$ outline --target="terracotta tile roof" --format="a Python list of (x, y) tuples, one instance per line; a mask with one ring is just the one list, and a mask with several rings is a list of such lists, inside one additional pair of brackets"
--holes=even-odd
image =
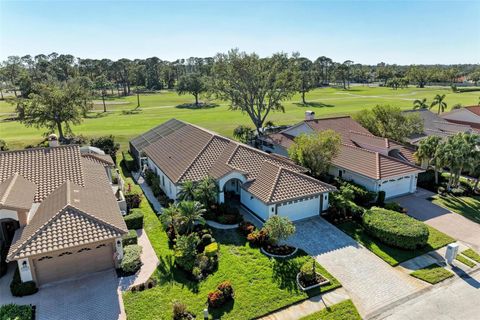
[(3, 181), (0, 185), (0, 207), (18, 208), (19, 209), (29, 210), (31, 208), (36, 191), (36, 185), (16, 173), (10, 177)]
[(475, 114), (479, 116), (480, 116), (480, 105), (476, 105), (478, 106), (469, 106), (464, 108)]
[(363, 127), (357, 122), (347, 115), (346, 117), (338, 117), (324, 118), (304, 121), (307, 125), (315, 131), (319, 132), (327, 130), (332, 130), (340, 134), (342, 139), (343, 143), (350, 144), (354, 145), (354, 141), (351, 138), (351, 133), (354, 132), (358, 134), (372, 135), (368, 130)]
[[(54, 241), (73, 238), (84, 239), (87, 234), (92, 242), (98, 241), (94, 235), (98, 235), (99, 225), (103, 225), (102, 230), (107, 228), (115, 231), (117, 236), (127, 232), (127, 228), (119, 210), (115, 197), (105, 177), (104, 168), (86, 159), (84, 165), (88, 168), (86, 176), (87, 186), (82, 187), (68, 181), (54, 191), (42, 202), (29, 222), (25, 227), (17, 231), (16, 238), (12, 244), (8, 256), (9, 260), (18, 258), (23, 253), (32, 252), (31, 245), (35, 246), (36, 239), (43, 239), (43, 234), (47, 235), (45, 239), (51, 239), (52, 242), (45, 247), (59, 246)], [(95, 223), (90, 231), (87, 224), (75, 224), (76, 228), (72, 229), (56, 226), (57, 222), (61, 224), (66, 219), (73, 222), (71, 212), (78, 212)], [(70, 212), (65, 218), (58, 219), (67, 212)], [(66, 242), (62, 248), (66, 248), (70, 242)], [(81, 229), (84, 225), (88, 229)]]
[[(186, 124), (169, 133), (150, 145), (143, 150), (151, 160), (176, 184), (186, 180), (199, 180), (209, 175), (217, 179), (233, 171), (242, 172), (248, 180), (254, 180), (260, 175), (263, 165), (267, 162), (272, 166), (297, 173), (297, 180), (291, 180), (295, 184), (290, 186), (290, 191), (281, 196), (273, 195), (270, 199), (278, 199), (290, 196), (295, 197), (311, 190), (305, 188), (312, 184), (311, 178), (304, 174), (308, 170), (295, 164), (288, 158), (272, 155), (246, 145), (234, 141), (193, 125)], [(316, 190), (320, 190), (318, 186), (322, 186), (325, 191), (333, 187), (318, 181)], [(263, 178), (263, 182), (273, 186), (276, 182)], [(298, 182), (303, 179), (309, 181), (303, 184)], [(261, 192), (260, 189), (253, 188), (254, 192)], [(156, 130), (161, 131), (161, 124)], [(166, 125), (172, 125), (168, 121)], [(265, 198), (259, 194), (259, 198)]]
[(340, 149), (339, 155), (332, 161), (334, 165), (363, 175), (377, 180), (387, 178), (393, 176), (405, 174), (409, 174), (423, 171), (419, 167), (383, 154), (344, 144)]
[(14, 251), (11, 249), (8, 256), (9, 261), (39, 254), (48, 254), (48, 252), (64, 249), (96, 242), (109, 239), (120, 237), (123, 233), (114, 228), (96, 220), (73, 207), (66, 207), (36, 233), (32, 236), (26, 244), (20, 246)]
[(358, 145), (369, 145), (375, 147), (386, 149), (390, 148), (390, 144), (389, 139), (375, 136), (369, 133), (363, 133), (352, 131), (348, 132), (350, 133), (349, 137), (351, 141)]
[[(120, 212), (116, 199), (109, 182), (104, 165), (89, 157), (82, 157), (78, 146), (61, 147), (17, 151), (0, 153), (0, 160), (5, 167), (1, 167), (1, 173), (13, 172), (20, 169), (20, 173), (14, 175), (4, 180), (0, 186), (11, 185), (15, 181), (12, 188), (16, 188), (17, 183), (22, 186), (22, 190), (13, 190), (9, 192), (19, 202), (27, 208), (31, 208), (34, 201), (40, 203), (25, 227), (18, 229), (8, 255), (9, 259), (15, 259), (20, 255), (24, 256), (38, 250), (31, 248), (36, 248), (35, 241), (40, 241), (42, 248), (49, 248), (58, 247), (55, 239), (68, 241), (62, 246), (69, 246), (69, 237), (83, 239), (87, 234), (94, 243), (103, 233), (99, 233), (98, 226), (91, 224), (74, 224), (79, 219), (77, 214), (72, 216), (73, 211), (80, 213), (98, 225), (103, 225), (102, 230), (110, 228), (120, 235), (128, 231)], [(76, 230), (56, 226), (56, 222), (69, 221), (77, 226)], [(37, 181), (44, 188), (40, 191), (34, 189)], [(51, 246), (45, 244), (46, 239), (52, 239)], [(66, 215), (60, 219), (59, 215)], [(67, 215), (65, 210), (70, 210)]]
[(92, 153), (84, 153), (86, 154), (82, 154), (82, 157), (86, 158), (96, 163), (106, 166), (113, 166), (115, 165), (111, 156), (106, 154), (105, 155)]
[(0, 152), (0, 183), (16, 173), (35, 184), (37, 187), (34, 199), (35, 202), (40, 202), (67, 180), (71, 181), (81, 186), (84, 186), (84, 181), (80, 151), (79, 146), (62, 146), (53, 148), (40, 148), (21, 150)]
[(256, 178), (250, 183), (246, 184), (245, 189), (256, 196), (265, 203), (274, 203), (328, 192), (335, 191), (335, 187), (327, 184), (320, 181), (284, 167), (280, 167), (270, 162), (266, 161), (262, 164), (260, 172)]

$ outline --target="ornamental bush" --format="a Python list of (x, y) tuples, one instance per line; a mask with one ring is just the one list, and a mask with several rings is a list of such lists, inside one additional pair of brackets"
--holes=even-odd
[(300, 272), (302, 279), (306, 282), (310, 282), (315, 280), (317, 276), (316, 274), (315, 265), (315, 261), (306, 261), (301, 267)]
[(129, 245), (137, 244), (138, 240), (138, 238), (137, 234), (135, 230), (129, 230), (126, 234), (122, 236), (122, 243), (123, 247), (125, 247)]
[(429, 230), (425, 224), (410, 217), (402, 213), (381, 208), (373, 207), (369, 210), (367, 210), (363, 217), (363, 225), (368, 233), (386, 244), (394, 246), (399, 248), (412, 250), (419, 247), (426, 245), (429, 235)]
[(132, 193), (134, 192), (125, 194), (125, 199), (128, 209), (131, 210), (129, 209), (139, 208), (142, 199), (142, 195), (139, 193)]
[(124, 248), (124, 254), (120, 267), (123, 272), (128, 274), (135, 273), (141, 266), (142, 265), (141, 258), (142, 247), (138, 245), (129, 245), (125, 247)]
[(21, 282), (21, 279), (18, 267), (17, 267), (14, 274), (12, 281), (10, 284), (10, 289), (13, 296), (20, 297), (35, 294), (38, 290), (38, 289), (35, 282), (31, 281)]
[(213, 257), (217, 255), (219, 250), (219, 247), (217, 242), (213, 242), (206, 246), (204, 250), (204, 254), (209, 257)]
[(28, 305), (6, 304), (2, 306), (0, 306), (0, 319), (3, 320), (7, 320), (11, 319), (18, 320), (29, 320), (33, 319), (33, 311), (32, 306)]
[(144, 217), (143, 212), (139, 209), (132, 209), (129, 214), (124, 217), (124, 219), (128, 229), (134, 229), (132, 230), (142, 229), (143, 227), (143, 221)]

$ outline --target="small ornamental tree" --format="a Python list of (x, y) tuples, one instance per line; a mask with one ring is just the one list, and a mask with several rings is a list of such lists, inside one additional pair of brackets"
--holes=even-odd
[(287, 217), (283, 217), (276, 215), (271, 217), (266, 221), (264, 225), (264, 229), (267, 230), (269, 237), (270, 241), (274, 244), (278, 244), (278, 242), (285, 240), (290, 236), (294, 234), (296, 229), (294, 225)]
[(198, 236), (193, 233), (189, 235), (178, 236), (174, 249), (175, 260), (176, 264), (182, 268), (187, 271), (191, 271), (193, 270), (197, 254), (197, 246), (199, 242)]
[(317, 133), (309, 134), (302, 134), (295, 138), (294, 143), (288, 150), (289, 155), (296, 163), (309, 169), (313, 176), (318, 177), (327, 172), (333, 158), (337, 156), (339, 152), (341, 143), (341, 139), (338, 133), (337, 133), (332, 130), (328, 130)]
[(195, 99), (195, 106), (199, 106), (199, 98), (198, 100), (199, 95), (207, 90), (207, 86), (205, 80), (201, 75), (196, 73), (192, 73), (181, 77), (180, 78), (177, 85), (177, 90), (180, 95), (187, 94), (192, 94)]
[(107, 136), (103, 136), (91, 139), (90, 141), (90, 145), (94, 147), (96, 147), (102, 150), (107, 154), (111, 156), (115, 164), (116, 162), (116, 158), (117, 152), (120, 148), (120, 144), (116, 142), (115, 143), (115, 138), (112, 134)]

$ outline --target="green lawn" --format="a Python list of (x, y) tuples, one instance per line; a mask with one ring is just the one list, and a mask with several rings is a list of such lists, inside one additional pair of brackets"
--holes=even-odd
[(349, 221), (336, 226), (385, 261), (392, 266), (396, 266), (400, 263), (437, 249), (455, 241), (454, 239), (443, 233), (427, 225), (429, 232), (429, 238), (426, 246), (420, 249), (414, 250), (406, 250), (390, 246), (383, 243), (366, 233), (362, 226), (360, 224), (353, 221)]
[[(184, 273), (173, 267), (173, 251), (169, 248), (167, 237), (159, 221), (147, 201), (143, 200), (141, 206), (145, 215), (144, 219), (145, 229), (154, 249), (160, 260), (160, 264), (157, 271), (153, 276), (160, 283), (155, 288), (140, 292), (125, 292), (124, 297), (125, 309), (129, 319), (172, 319), (171, 302), (178, 300), (186, 304), (189, 310), (195, 313), (199, 318), (205, 306), (207, 293), (212, 290), (221, 282), (225, 280), (231, 281), (235, 291), (235, 298), (233, 302), (218, 310), (211, 309), (211, 313), (215, 318), (230, 319), (252, 319), (317, 294), (339, 287), (340, 283), (319, 265), (317, 270), (331, 281), (329, 285), (317, 290), (313, 290), (307, 294), (298, 290), (295, 278), (302, 264), (312, 258), (301, 252), (294, 258), (282, 260), (271, 260), (264, 255), (256, 248), (251, 248), (244, 238), (238, 234), (236, 230), (214, 230), (214, 237), (220, 245), (220, 256), (218, 270), (200, 283), (189, 281)], [(126, 179), (126, 183), (132, 183), (130, 179)]]
[(480, 263), (480, 254), (479, 254), (472, 249), (468, 249), (461, 252), (461, 254), (462, 254), (477, 262), (478, 263)]
[(476, 264), (475, 262), (471, 261), (463, 256), (461, 255), (457, 255), (456, 260), (471, 268), (473, 268)]
[[(131, 96), (124, 98), (109, 99), (108, 113), (102, 114), (103, 107), (99, 100), (95, 105), (95, 112), (91, 112), (82, 124), (73, 127), (74, 133), (84, 135), (88, 137), (111, 134), (115, 135), (125, 149), (129, 139), (173, 117), (199, 125), (230, 137), (234, 128), (240, 124), (251, 124), (248, 116), (238, 111), (230, 111), (226, 103), (218, 102), (220, 106), (213, 108), (196, 110), (175, 108), (178, 104), (192, 102), (193, 98), (188, 95), (179, 96), (176, 92), (164, 91), (160, 93), (141, 96), (141, 104), (143, 111), (137, 114), (126, 115), (122, 114), (122, 110), (132, 110), (136, 105), (136, 96)], [(277, 124), (292, 124), (303, 119), (305, 110), (310, 109), (315, 111), (318, 117), (333, 115), (342, 115), (351, 114), (364, 108), (370, 108), (378, 104), (389, 104), (399, 106), (405, 109), (410, 109), (414, 100), (420, 98), (427, 98), (430, 102), (436, 94), (446, 94), (446, 101), (449, 107), (459, 102), (465, 105), (474, 104), (478, 99), (478, 92), (454, 93), (448, 88), (417, 88), (413, 87), (397, 90), (381, 87), (370, 88), (361, 86), (356, 86), (347, 91), (334, 88), (317, 89), (307, 93), (307, 99), (310, 103), (307, 107), (299, 103), (301, 99), (298, 94), (285, 103), (285, 113), (279, 112), (272, 112), (267, 119)], [(2, 121), (0, 125), (0, 137), (5, 140), (13, 148), (23, 147), (28, 144), (39, 143), (42, 139), (43, 129), (28, 128), (15, 121)], [(0, 121), (8, 117), (7, 113), (14, 112), (14, 107), (0, 100)]]
[(427, 282), (431, 284), (435, 284), (454, 276), (455, 275), (451, 272), (440, 266), (436, 264), (432, 264), (422, 269), (417, 270), (411, 273), (411, 276), (422, 280)]
[(438, 205), (444, 207), (469, 219), (475, 222), (480, 223), (480, 197), (476, 196), (470, 197), (464, 197), (444, 196), (439, 195), (434, 197), (433, 202)]
[(350, 299), (337, 304), (333, 305), (311, 315), (302, 318), (299, 320), (362, 320), (356, 308)]

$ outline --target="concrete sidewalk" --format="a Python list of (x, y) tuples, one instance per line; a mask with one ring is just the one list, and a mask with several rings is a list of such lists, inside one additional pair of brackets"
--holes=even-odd
[(322, 310), (333, 305), (349, 299), (347, 292), (343, 288), (339, 288), (317, 296), (312, 297), (308, 299), (298, 303), (290, 306), (284, 309), (279, 310), (259, 319), (260, 320), (292, 320), (301, 318)]

